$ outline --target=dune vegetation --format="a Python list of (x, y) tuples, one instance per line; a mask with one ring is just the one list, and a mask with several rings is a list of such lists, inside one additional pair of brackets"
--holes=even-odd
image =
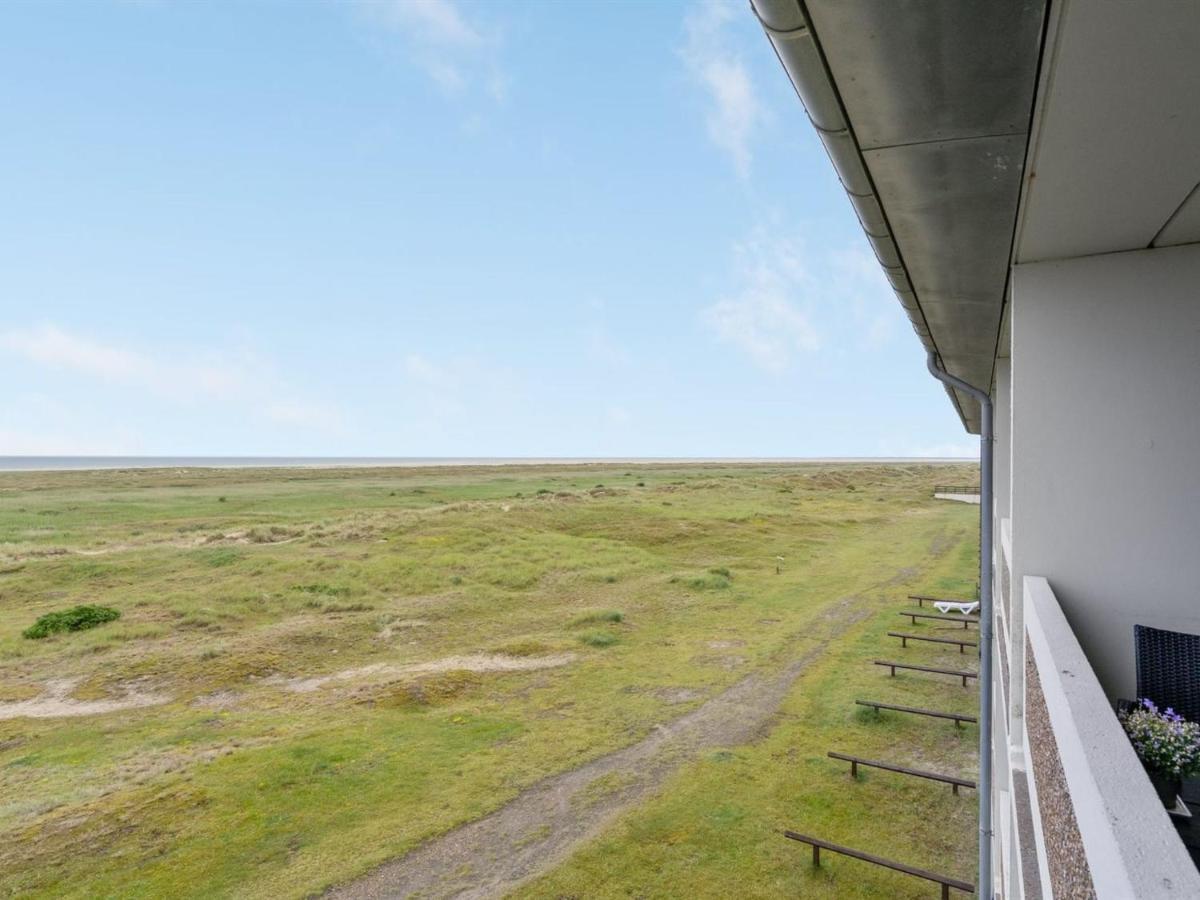
[[(896, 615), (909, 591), (975, 592), (978, 507), (932, 500), (933, 484), (976, 479), (973, 465), (617, 465), (423, 469), (138, 470), (0, 474), (0, 895), (30, 897), (235, 897), (378, 896), (421, 877), (429, 897), (487, 884), (518, 897), (927, 897), (929, 884), (834, 856), (814, 872), (808, 849), (779, 837), (785, 826), (972, 880), (975, 798), (932, 783), (866, 770), (855, 784), (828, 749), (973, 776), (975, 727), (857, 710), (858, 697), (959, 711), (975, 710), (975, 690), (940, 676), (889, 675), (870, 660), (897, 656), (974, 668), (972, 657), (925, 647), (900, 650), (884, 632), (915, 628)], [(464, 862), (440, 836), (473, 823), (496, 844)], [(80, 630), (25, 631), (81, 607), (105, 607)], [(549, 814), (538, 798), (548, 784), (570, 798)]]

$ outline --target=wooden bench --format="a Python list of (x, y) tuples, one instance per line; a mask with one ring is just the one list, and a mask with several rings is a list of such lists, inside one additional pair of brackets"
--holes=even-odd
[(906, 595), (908, 599), (915, 600), (923, 607), (925, 601), (936, 602), (967, 603), (977, 603), (979, 599), (950, 598), (919, 594)]
[(958, 645), (960, 648), (960, 653), (965, 653), (965, 646), (978, 647), (976, 642), (950, 638), (914, 635), (888, 631), (888, 636), (898, 637), (902, 639), (902, 646), (907, 648), (907, 640), (911, 640)]
[(891, 671), (890, 675), (894, 677), (897, 669), (911, 670), (931, 673), (951, 675), (962, 679), (962, 686), (967, 687), (967, 678), (978, 678), (977, 673), (964, 670), (957, 670), (891, 661), (874, 660), (874, 665), (889, 667)]
[(978, 616), (960, 614), (956, 615), (932, 613), (926, 613), (906, 611), (901, 611), (897, 614), (907, 617), (910, 617), (914, 626), (917, 624), (917, 618), (934, 620), (947, 621), (962, 622), (964, 630), (968, 628), (971, 623), (978, 624)]
[(938, 711), (894, 705), (875, 701), (855, 700), (857, 705), (873, 708), (877, 712), (882, 709), (939, 718), (954, 720), (956, 727), (961, 727), (961, 722), (977, 723), (977, 718), (970, 715)]
[(783, 834), (786, 838), (812, 846), (813, 853), (813, 866), (820, 867), (820, 850), (823, 849), (939, 884), (941, 888), (941, 900), (949, 900), (951, 888), (970, 894), (975, 894), (975, 888), (973, 884), (863, 852), (789, 830), (784, 830)]
[(955, 795), (959, 794), (959, 787), (975, 789), (977, 784), (973, 781), (953, 776), (919, 770), (884, 762), (870, 760), (829, 750), (827, 755), (831, 758), (851, 762), (851, 777), (857, 777), (857, 767), (861, 765), (944, 783), (950, 784)]

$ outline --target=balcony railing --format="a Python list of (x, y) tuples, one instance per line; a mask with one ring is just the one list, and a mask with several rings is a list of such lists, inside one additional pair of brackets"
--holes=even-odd
[(935, 485), (933, 489), (934, 494), (961, 494), (976, 495), (980, 494), (980, 489), (979, 485)]
[(1024, 669), (1024, 753), (1033, 818), (1033, 829), (1042, 878), (1057, 897), (1129, 898), (1200, 898), (1200, 875), (1151, 785), (1046, 578), (1028, 576), (1023, 579)]

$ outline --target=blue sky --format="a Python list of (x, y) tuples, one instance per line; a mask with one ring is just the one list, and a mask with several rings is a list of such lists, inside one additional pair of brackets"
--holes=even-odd
[(744, 2), (473, 3), (468, 0), (382, 0), (378, 2), (89, 2), (0, 4), (0, 355), (0, 453), (641, 456), (974, 455), (977, 445), (962, 430), (941, 387), (924, 371), (923, 351), (880, 273), (833, 172), (764, 36)]

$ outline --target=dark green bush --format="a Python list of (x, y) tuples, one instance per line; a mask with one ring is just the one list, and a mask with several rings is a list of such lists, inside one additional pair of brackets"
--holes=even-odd
[(119, 618), (120, 612), (111, 608), (93, 605), (80, 605), (71, 609), (49, 613), (38, 618), (35, 624), (23, 631), (23, 637), (30, 639), (41, 639), (58, 632), (73, 632), (86, 630)]

